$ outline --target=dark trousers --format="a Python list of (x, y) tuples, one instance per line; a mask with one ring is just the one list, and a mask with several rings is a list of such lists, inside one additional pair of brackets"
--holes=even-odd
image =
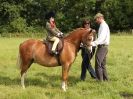
[(81, 78), (80, 76), (81, 80), (85, 80), (86, 76), (86, 71), (88, 70), (92, 78), (96, 78), (96, 75), (94, 70), (91, 65), (91, 62), (90, 61), (94, 54), (95, 50), (95, 49), (94, 47), (92, 53), (90, 53), (84, 48), (80, 49), (83, 51), (81, 53), (82, 57), (83, 61), (82, 59), (81, 70), (82, 68), (81, 73)]
[(106, 68), (106, 56), (108, 52), (108, 47), (106, 46), (98, 46), (95, 57), (95, 70), (97, 77), (97, 79), (101, 81), (104, 80), (108, 80), (108, 78)]

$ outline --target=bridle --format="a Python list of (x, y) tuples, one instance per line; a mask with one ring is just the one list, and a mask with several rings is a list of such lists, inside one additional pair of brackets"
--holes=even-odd
[[(83, 39), (82, 44), (83, 44), (82, 46), (84, 49), (88, 49), (88, 47), (91, 47), (90, 44), (87, 43), (87, 40), (85, 40), (85, 43)], [(94, 37), (92, 36), (91, 41), (90, 42), (94, 40)], [(93, 29), (90, 30), (89, 33), (93, 32)], [(85, 35), (86, 37), (91, 34), (90, 34)], [(87, 39), (87, 38), (86, 38)]]
[[(88, 46), (91, 46), (89, 44), (84, 42), (84, 40), (82, 40), (82, 42), (84, 47), (88, 47)], [(94, 30), (92, 29), (88, 32), (91, 33)], [(86, 37), (91, 34), (90, 34), (85, 35)], [(93, 42), (93, 37), (91, 38)], [(86, 38), (87, 39), (87, 38)], [(87, 40), (86, 41), (87, 41)]]

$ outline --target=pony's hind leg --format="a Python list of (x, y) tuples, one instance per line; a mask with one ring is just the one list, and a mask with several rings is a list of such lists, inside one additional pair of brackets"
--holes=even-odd
[(63, 65), (62, 68), (62, 87), (63, 91), (66, 91), (68, 89), (67, 82), (68, 78), (68, 74), (70, 67), (70, 65)]
[(25, 85), (24, 82), (25, 74), (27, 73), (22, 73), (21, 76), (21, 84), (23, 89), (25, 89)]
[(25, 89), (25, 83), (24, 85), (25, 80), (25, 76), (28, 69), (28, 67), (26, 65), (27, 68), (22, 68), (21, 71), (21, 84), (23, 89)]
[(21, 69), (21, 84), (23, 89), (25, 89), (25, 83), (24, 85), (25, 80), (25, 76), (28, 69), (31, 65), (33, 62), (34, 61), (30, 61), (30, 63), (26, 63), (28, 64), (22, 66)]

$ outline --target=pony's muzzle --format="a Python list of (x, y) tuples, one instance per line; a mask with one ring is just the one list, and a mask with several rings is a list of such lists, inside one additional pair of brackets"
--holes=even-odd
[(87, 48), (90, 53), (92, 52), (92, 46), (90, 46), (88, 47)]

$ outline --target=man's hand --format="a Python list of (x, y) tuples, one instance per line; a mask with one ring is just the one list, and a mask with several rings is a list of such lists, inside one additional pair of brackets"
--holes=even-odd
[(80, 47), (84, 47), (83, 43), (80, 43)]
[(93, 42), (91, 42), (90, 44), (91, 46), (95, 46), (97, 45)]

